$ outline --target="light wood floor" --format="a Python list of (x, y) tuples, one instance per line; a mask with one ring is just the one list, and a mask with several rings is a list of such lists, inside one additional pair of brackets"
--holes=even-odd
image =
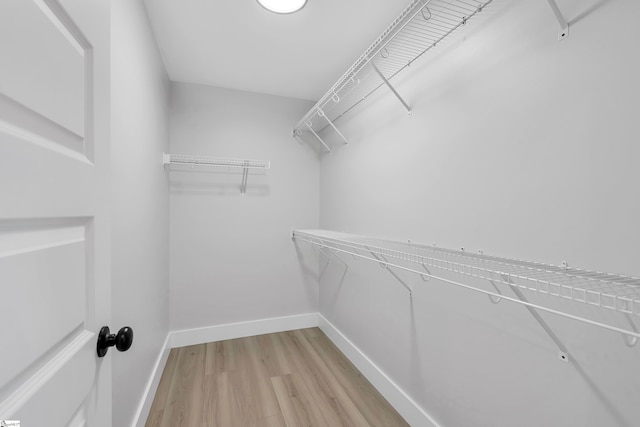
[(170, 354), (145, 427), (264, 426), (286, 426), (290, 427), (313, 426), (409, 426), (401, 417), (318, 328), (300, 330), (238, 339), (172, 349)]

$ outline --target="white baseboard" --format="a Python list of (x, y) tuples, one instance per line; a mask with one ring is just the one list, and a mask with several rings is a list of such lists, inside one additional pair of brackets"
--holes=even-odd
[(357, 347), (332, 324), (320, 314), (318, 314), (318, 325), (323, 332), (373, 385), (411, 426), (440, 427), (440, 425), (412, 399)]
[(172, 348), (245, 337), (286, 331), (306, 328), (318, 326), (318, 313), (304, 314), (242, 322), (193, 329), (174, 331), (170, 333)]
[(153, 400), (168, 358), (169, 353), (172, 348), (251, 336), (319, 326), (317, 313), (304, 314), (228, 324), (170, 332), (165, 341), (155, 365), (132, 424), (136, 427), (144, 427), (150, 411)]
[(151, 376), (144, 391), (141, 402), (137, 410), (132, 426), (139, 427), (144, 427), (149, 414), (154, 397), (156, 392), (171, 349), (170, 344), (170, 334), (168, 334), (161, 349), (159, 356), (154, 365)]
[(163, 371), (171, 348), (244, 337), (319, 326), (327, 336), (346, 356), (403, 417), (411, 426), (432, 427), (441, 427), (438, 423), (415, 402), (376, 365), (331, 323), (319, 313), (304, 314), (228, 324), (169, 332), (155, 365), (134, 420), (133, 427), (144, 427)]

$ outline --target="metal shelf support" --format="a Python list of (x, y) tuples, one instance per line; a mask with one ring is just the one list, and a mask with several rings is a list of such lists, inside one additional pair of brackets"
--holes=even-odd
[(388, 260), (381, 254), (377, 254), (371, 251), (369, 252), (375, 259), (379, 261), (381, 267), (389, 272), (402, 286), (406, 288), (409, 293), (409, 296), (412, 297), (413, 296), (413, 292), (412, 288), (393, 271), (389, 266)]
[(547, 0), (561, 28), (560, 32), (558, 34), (558, 40), (562, 40), (569, 36), (569, 25), (564, 16), (560, 10), (555, 0)]
[(635, 336), (631, 336), (626, 334), (623, 334), (624, 341), (627, 346), (630, 347), (634, 347), (638, 342), (638, 336), (640, 332), (631, 318), (631, 316), (625, 313), (625, 317), (629, 324), (632, 331), (636, 334)]
[(372, 61), (372, 66), (374, 70), (379, 76), (383, 81), (385, 84), (402, 104), (407, 111), (410, 116), (411, 114), (411, 109), (407, 103), (404, 100), (390, 83), (387, 79), (373, 62)]
[(248, 177), (248, 173), (249, 171), (248, 167), (244, 167), (243, 170), (243, 175), (241, 185), (240, 187), (241, 195), (244, 196), (246, 195), (246, 189)]
[(341, 138), (345, 143), (346, 144), (348, 144), (348, 140), (346, 138), (326, 115), (322, 109), (319, 109), (317, 113), (320, 117), (323, 117), (334, 130)]
[[(569, 354), (567, 349), (562, 342), (549, 326), (532, 305), (527, 304), (525, 307), (533, 317), (544, 330), (551, 339), (556, 345), (559, 351), (558, 356), (561, 361), (568, 363), (569, 361)], [(527, 303), (529, 302), (520, 289), (516, 287), (510, 287), (516, 296), (519, 300)]]
[[(569, 353), (566, 347), (545, 321), (530, 304), (528, 300), (522, 292), (508, 276), (502, 279), (511, 285), (511, 289), (519, 300), (526, 304), (524, 306), (556, 345), (558, 349), (558, 357), (560, 361), (567, 363), (569, 362)], [(489, 294), (489, 298), (492, 303), (497, 304), (503, 299), (501, 298), (496, 298)], [(492, 279), (489, 281), (497, 293), (501, 294), (500, 290)]]
[(305, 124), (309, 130), (315, 137), (325, 148), (328, 152), (332, 152), (330, 148), (324, 141), (313, 129), (310, 123), (308, 122), (305, 123)]

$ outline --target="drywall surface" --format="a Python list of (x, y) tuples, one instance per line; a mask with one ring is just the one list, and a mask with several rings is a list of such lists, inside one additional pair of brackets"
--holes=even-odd
[(171, 330), (180, 330), (313, 312), (317, 312), (317, 280), (312, 267), (309, 271), (299, 261), (298, 253), (290, 238), (292, 227), (317, 227), (319, 211), (319, 162), (316, 153), (289, 136), (292, 126), (312, 104), (305, 101), (191, 84), (171, 83), (171, 106), (170, 144), (172, 153), (263, 160), (271, 160), (271, 169), (265, 174), (249, 174), (245, 197), (240, 194), (242, 171), (193, 169), (170, 171), (171, 261)]
[(138, 0), (117, 0), (112, 3), (112, 230), (112, 308), (113, 312), (111, 328), (114, 333), (122, 326), (131, 326), (134, 331), (134, 344), (128, 352), (122, 354), (112, 349), (108, 357), (113, 358), (114, 373), (113, 390), (113, 425), (126, 426), (131, 424), (169, 329), (169, 195), (167, 178), (162, 165), (162, 152), (168, 150), (168, 104), (169, 82), (149, 26), (143, 4)]
[[(547, 1), (495, 1), (454, 36), (392, 81), (414, 110), (409, 118), (398, 101), (384, 88), (335, 124), (351, 141), (321, 160), (321, 228), (439, 246), (559, 265), (563, 261), (580, 268), (640, 276), (637, 243), (640, 239), (640, 213), (637, 123), (640, 106), (640, 58), (637, 46), (640, 28), (633, 23), (640, 9), (637, 1), (557, 1), (571, 24), (571, 36), (558, 42), (558, 27)], [(541, 315), (570, 352), (571, 364), (558, 361), (558, 349), (524, 307), (506, 302), (495, 305), (485, 296), (399, 272), (415, 289), (413, 299), (391, 275), (374, 264), (349, 259), (349, 271), (332, 262), (321, 278), (319, 311), (444, 426), (632, 426), (640, 415), (640, 380), (631, 373), (640, 372), (640, 347), (627, 348), (620, 335), (549, 315)]]

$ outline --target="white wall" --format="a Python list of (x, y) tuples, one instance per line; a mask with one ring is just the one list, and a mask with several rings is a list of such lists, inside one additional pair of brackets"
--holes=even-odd
[(169, 329), (169, 197), (167, 178), (161, 162), (162, 152), (168, 150), (168, 102), (169, 82), (148, 23), (144, 6), (140, 0), (117, 0), (112, 3), (112, 208), (113, 213), (112, 222), (112, 306), (113, 314), (111, 328), (113, 333), (126, 324), (134, 329), (133, 347), (125, 354), (111, 349), (109, 357), (113, 358), (113, 426), (126, 426), (131, 424)]
[[(395, 98), (384, 89), (336, 124), (351, 141), (323, 158), (321, 165), (321, 228), (431, 244), (555, 264), (565, 260), (575, 267), (639, 276), (638, 251), (640, 213), (637, 122), (640, 105), (640, 57), (637, 45), (640, 29), (634, 22), (640, 5), (632, 0), (600, 1), (558, 0), (572, 24), (570, 38), (557, 42), (558, 26), (546, 1), (494, 1), (454, 38), (442, 44), (393, 82), (414, 110), (409, 118)], [(377, 266), (354, 261), (343, 282), (341, 266), (334, 262), (321, 278), (320, 311), (444, 426), (576, 426), (633, 425), (640, 415), (640, 381), (634, 373), (640, 372), (639, 348), (627, 349), (619, 335), (544, 315), (569, 350), (574, 362), (567, 365), (557, 360), (557, 349), (523, 307), (507, 303), (492, 305), (486, 297), (406, 276), (418, 288), (412, 301), (400, 284)]]
[(290, 237), (291, 227), (317, 227), (319, 211), (319, 164), (316, 154), (306, 146), (298, 144), (290, 135), (291, 127), (312, 103), (306, 101), (189, 84), (172, 83), (170, 140), (171, 153), (270, 160), (271, 168), (266, 175), (249, 175), (246, 197), (240, 195), (241, 174), (182, 171), (170, 171), (171, 263), (171, 330), (180, 330), (305, 313), (317, 312), (317, 280), (298, 261), (298, 255)]

